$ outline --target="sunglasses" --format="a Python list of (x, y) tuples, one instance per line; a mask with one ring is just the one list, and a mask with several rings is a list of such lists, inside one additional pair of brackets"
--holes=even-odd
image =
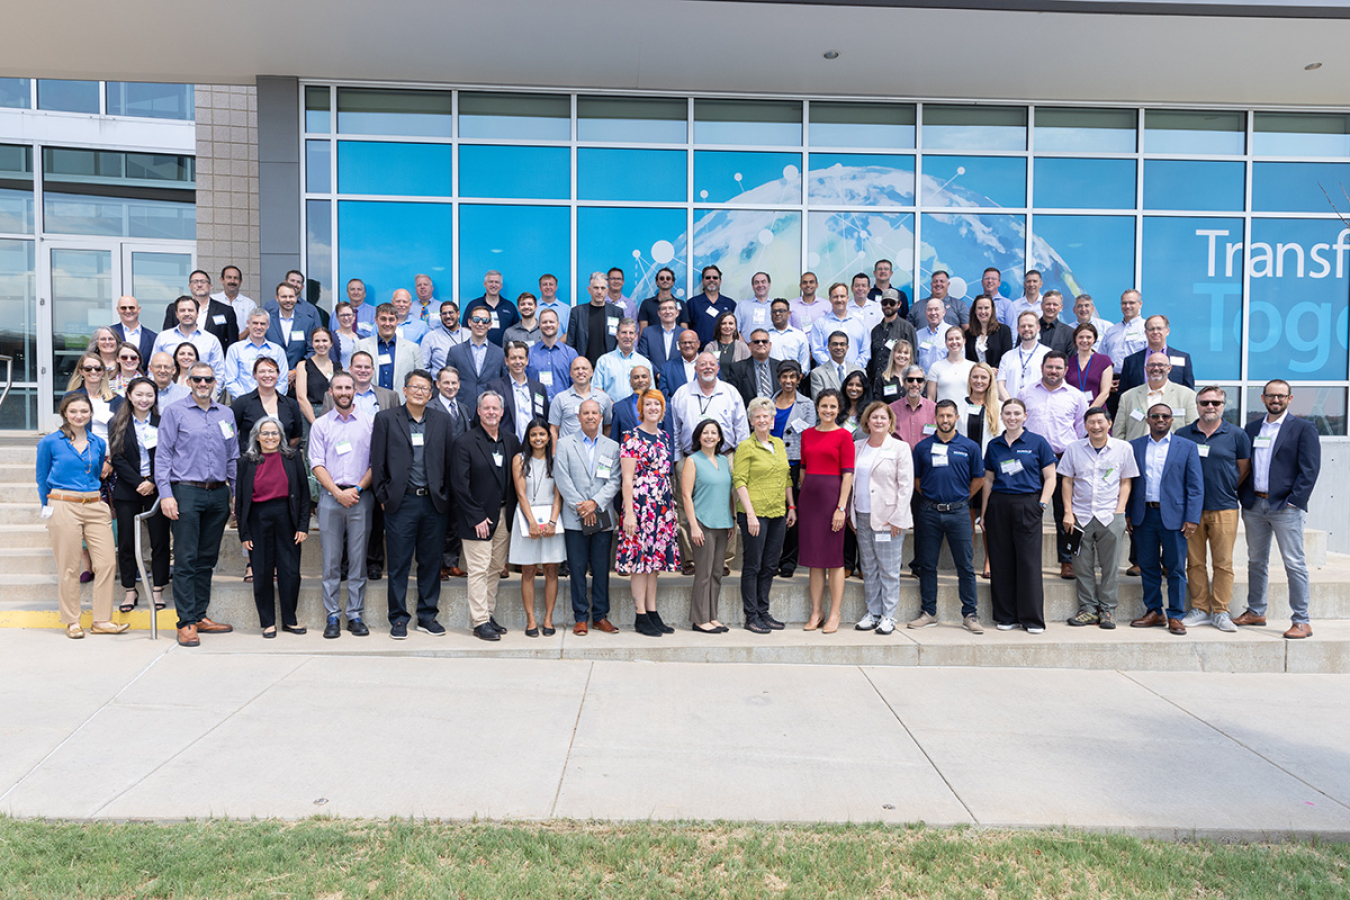
[(926, 379), (921, 377), (915, 377), (913, 378), (906, 378), (905, 381), (907, 383), (924, 383)]
[(118, 357), (119, 361), (126, 362), (138, 362), (140, 357), (129, 355), (124, 355)]
[(214, 383), (217, 379), (213, 376), (189, 376), (190, 381), (194, 383)]
[(1170, 414), (1149, 414), (1148, 417), (1151, 420), (1170, 420), (1174, 417)]
[(470, 322), (476, 324), (490, 324), (491, 320), (490, 318), (479, 317), (475, 316), (470, 319)]
[(1220, 400), (1197, 400), (1197, 405), (1201, 407), (1219, 407), (1224, 405), (1224, 401)]
[(762, 345), (769, 344), (771, 341), (764, 339), (757, 339), (750, 341), (750, 345)]
[(93, 373), (105, 371), (103, 366), (92, 366), (86, 365), (81, 367), (82, 371), (87, 372)]

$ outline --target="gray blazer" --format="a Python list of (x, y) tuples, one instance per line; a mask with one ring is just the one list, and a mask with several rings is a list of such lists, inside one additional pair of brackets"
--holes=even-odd
[[(595, 500), (599, 510), (612, 510), (614, 499), (621, 485), (621, 472), (618, 443), (602, 434), (598, 435), (594, 467), (588, 464), (586, 450), (582, 443), (583, 434), (579, 431), (558, 441), (554, 464), (554, 479), (562, 498), (562, 523), (565, 530), (578, 530), (582, 528), (581, 516), (576, 512), (576, 506), (587, 500)], [(595, 476), (596, 469), (607, 461), (610, 469), (608, 478), (600, 479)]]
[[(835, 368), (835, 364), (831, 362), (818, 365), (810, 372), (809, 384), (812, 397), (817, 397), (823, 391), (828, 389), (841, 390), (842, 383)], [(844, 362), (844, 379), (856, 371), (864, 371), (862, 367), (854, 363)]]

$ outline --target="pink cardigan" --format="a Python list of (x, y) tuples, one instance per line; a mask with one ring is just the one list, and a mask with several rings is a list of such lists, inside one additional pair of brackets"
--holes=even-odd
[[(871, 502), (870, 523), (873, 531), (888, 530), (892, 526), (902, 529), (912, 529), (911, 497), (913, 489), (913, 467), (912, 454), (907, 444), (889, 434), (880, 448), (869, 478), (869, 494)], [(849, 518), (857, 528), (852, 494), (849, 501)], [(867, 437), (855, 441), (855, 458), (867, 442)]]

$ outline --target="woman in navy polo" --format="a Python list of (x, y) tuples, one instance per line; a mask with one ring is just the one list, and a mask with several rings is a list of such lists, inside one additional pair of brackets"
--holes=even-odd
[(1024, 430), (1027, 409), (1021, 399), (1006, 400), (1001, 411), (1004, 433), (990, 441), (985, 452), (986, 477), (984, 482), (981, 513), (987, 538), (991, 576), (992, 613), (998, 630), (1007, 631), (1021, 626), (1030, 634), (1044, 633), (1043, 586), (1041, 567), (1044, 513), (1056, 484), (1056, 460), (1050, 445), (1042, 436)]

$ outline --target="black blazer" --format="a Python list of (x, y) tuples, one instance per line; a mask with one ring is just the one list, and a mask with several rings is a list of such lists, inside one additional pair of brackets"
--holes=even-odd
[[(283, 454), (282, 461), (289, 487), (288, 501), (293, 531), (308, 531), (311, 508), (308, 484), (308, 472), (303, 455), (297, 451), (288, 457)], [(239, 540), (244, 541), (252, 540), (249, 531), (249, 513), (252, 502), (255, 475), (259, 465), (241, 455), (236, 484), (236, 517), (238, 524)]]
[[(408, 488), (408, 478), (413, 459), (410, 423), (406, 407), (400, 406), (376, 413), (371, 440), (372, 484), (376, 499), (388, 514), (396, 512)], [(425, 413), (424, 461), (430, 495), (436, 510), (443, 514), (449, 511), (450, 505), (448, 465), (453, 441), (449, 416), (436, 406), (428, 403)]]
[[(241, 456), (248, 448), (248, 441), (251, 430), (255, 423), (268, 415), (256, 389), (233, 400), (231, 408), (235, 417), (236, 431), (240, 446)], [(304, 420), (298, 402), (294, 398), (278, 393), (277, 417), (282, 424), (286, 444), (291, 447), (291, 442), (302, 437)]]
[[(147, 371), (157, 333), (149, 329), (143, 322), (141, 328), (139, 351), (142, 359), (142, 370)], [(109, 327), (116, 334), (119, 340), (125, 341), (125, 329), (120, 321)]]
[[(458, 528), (460, 540), (479, 540), (475, 530), (476, 525), (487, 519), (493, 531), (500, 526), (510, 528), (518, 501), (511, 474), (512, 462), (521, 449), (512, 430), (499, 426), (499, 442), (493, 443), (480, 426), (476, 425), (454, 442), (451, 466), (454, 475)], [(502, 454), (502, 465), (497, 465), (492, 457), (494, 451)], [(506, 522), (499, 522), (504, 504)]]
[[(1119, 394), (1123, 395), (1126, 390), (1147, 383), (1145, 364), (1147, 356), (1152, 352), (1146, 347), (1127, 357), (1122, 364), (1120, 376)], [(1169, 357), (1181, 357), (1184, 361), (1183, 365), (1173, 365), (1168, 377), (1169, 382), (1195, 390), (1195, 379), (1190, 354), (1169, 345), (1166, 352)]]
[[(199, 311), (198, 327), (218, 338), (222, 348), (222, 353), (227, 350), (232, 343), (238, 342), (240, 333), (236, 315), (232, 305), (211, 298), (207, 310)], [(176, 314), (176, 301), (167, 307), (164, 322), (163, 330), (171, 330), (179, 325)], [(148, 365), (148, 358), (143, 358), (143, 363)], [(217, 320), (223, 318), (223, 323)]]
[(1068, 354), (1073, 345), (1073, 328), (1059, 321), (1055, 322), (1052, 328), (1047, 329), (1042, 321), (1038, 326), (1041, 330), (1039, 342), (1052, 350)]
[[(589, 324), (591, 315), (599, 310), (588, 301), (572, 308), (566, 330), (567, 343), (573, 347), (579, 356), (588, 357), (589, 345)], [(602, 313), (611, 321), (606, 323), (605, 347), (596, 357), (617, 348), (617, 323), (625, 314), (623, 308), (606, 300)]]
[[(110, 462), (115, 473), (112, 495), (114, 501), (129, 501), (143, 499), (136, 489), (144, 479), (140, 473), (140, 447), (134, 426), (129, 420), (120, 452), (110, 456)], [(154, 482), (156, 448), (149, 448), (150, 474), (144, 477)], [(157, 427), (161, 417), (152, 410), (149, 420), (152, 426)], [(153, 491), (149, 496), (154, 497), (157, 492)]]
[[(994, 368), (998, 368), (1003, 355), (1011, 350), (1014, 345), (1013, 333), (1007, 325), (999, 323), (998, 330), (989, 334), (986, 352), (986, 363)], [(968, 333), (966, 340), (965, 354), (968, 361), (977, 362), (978, 358), (976, 350), (976, 336)]]
[[(524, 411), (517, 410), (515, 396), (510, 378), (496, 380), (487, 385), (486, 389), (500, 393), (503, 399), (504, 412), (500, 427), (515, 433), (519, 415), (523, 415), (526, 422), (536, 417), (548, 421), (549, 403), (546, 389), (539, 380), (526, 376), (532, 400), (532, 408)], [(535, 409), (542, 410), (536, 414)]]
[[(753, 358), (747, 358), (730, 364), (724, 367), (722, 378), (739, 392), (745, 404), (749, 404), (756, 394), (756, 388)], [(776, 393), (778, 389), (778, 376), (779, 360), (771, 358), (767, 360), (769, 368), (771, 391)]]

